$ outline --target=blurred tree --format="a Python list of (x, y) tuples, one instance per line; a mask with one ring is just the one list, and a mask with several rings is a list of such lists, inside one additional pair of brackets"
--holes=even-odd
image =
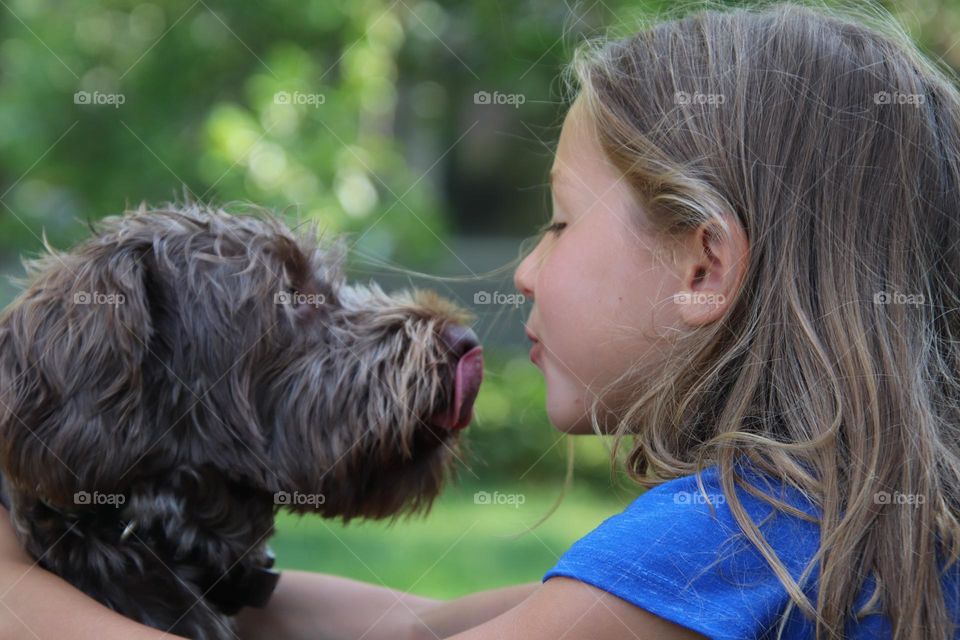
[[(428, 0), (307, 1), (295, 4), (173, 0), (165, 3), (113, 0), (67, 5), (49, 0), (12, 0), (4, 5), (0, 34), (0, 253), (36, 247), (43, 228), (61, 245), (83, 231), (77, 221), (102, 216), (145, 199), (153, 203), (181, 195), (216, 201), (249, 200), (275, 208), (294, 207), (300, 216), (320, 219), (331, 230), (356, 232), (360, 249), (383, 257), (422, 260), (437, 253), (451, 227), (462, 232), (525, 235), (544, 217), (542, 184), (560, 111), (555, 79), (576, 33), (591, 32), (613, 19), (623, 1), (572, 7), (543, 0), (526, 3), (433, 2)], [(658, 3), (632, 3), (647, 9)]]

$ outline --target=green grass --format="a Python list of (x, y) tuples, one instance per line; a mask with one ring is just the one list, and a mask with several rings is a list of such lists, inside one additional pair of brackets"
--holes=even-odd
[(345, 576), (430, 597), (449, 598), (484, 589), (538, 580), (573, 542), (611, 515), (625, 508), (632, 496), (621, 490), (608, 496), (582, 489), (574, 489), (550, 518), (533, 531), (514, 537), (545, 514), (557, 496), (558, 490), (538, 488), (484, 488), (491, 494), (495, 491), (522, 495), (523, 504), (475, 504), (473, 487), (453, 486), (448, 488), (427, 517), (400, 520), (394, 523), (359, 521), (346, 525), (312, 516), (298, 517), (282, 513), (277, 524), (277, 533), (270, 544), (277, 555), (277, 567), (309, 570)]

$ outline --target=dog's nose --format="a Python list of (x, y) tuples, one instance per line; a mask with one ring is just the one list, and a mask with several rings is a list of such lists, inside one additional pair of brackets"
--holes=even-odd
[(452, 324), (446, 326), (441, 333), (441, 338), (456, 358), (459, 358), (467, 352), (480, 344), (479, 340), (475, 332), (471, 328), (457, 324)]

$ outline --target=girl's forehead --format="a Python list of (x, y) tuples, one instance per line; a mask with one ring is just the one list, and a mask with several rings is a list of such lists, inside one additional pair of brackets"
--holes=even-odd
[(582, 138), (584, 131), (583, 122), (584, 114), (579, 101), (575, 100), (567, 112), (562, 125), (558, 147), (563, 145), (563, 141)]
[(575, 101), (569, 110), (562, 126), (551, 171), (551, 177), (562, 181), (566, 174), (580, 172), (581, 166), (586, 167), (602, 157), (602, 153), (596, 140), (590, 133), (590, 128), (584, 126), (585, 113), (575, 105), (579, 104)]

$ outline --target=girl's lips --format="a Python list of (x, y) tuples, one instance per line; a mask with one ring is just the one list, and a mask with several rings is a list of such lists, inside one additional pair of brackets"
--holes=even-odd
[(539, 360), (541, 355), (540, 350), (541, 352), (540, 342), (535, 342), (530, 350), (530, 360), (535, 364), (539, 365)]

